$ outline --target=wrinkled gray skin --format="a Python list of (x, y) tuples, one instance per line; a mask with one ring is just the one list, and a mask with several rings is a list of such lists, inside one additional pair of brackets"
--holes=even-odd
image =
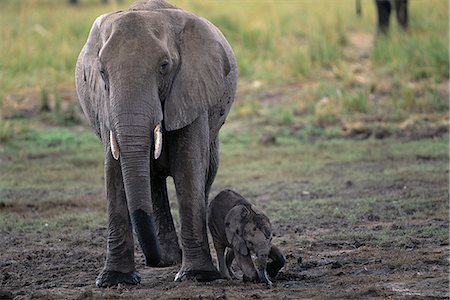
[[(230, 268), (234, 258), (244, 274), (244, 281), (264, 282), (271, 285), (270, 277), (275, 278), (278, 272), (285, 265), (285, 259), (281, 251), (275, 246), (271, 244), (272, 236), (272, 231), (269, 219), (253, 205), (236, 192), (229, 190), (224, 190), (217, 195), (211, 202), (208, 209), (208, 224), (213, 240), (217, 255), (220, 271), (223, 278), (231, 279), (234, 275)], [(225, 258), (224, 254), (226, 249), (229, 250)], [(255, 258), (253, 261), (252, 254)], [(267, 263), (270, 258), (271, 262)]]
[[(182, 267), (174, 279), (178, 281), (190, 279), (201, 281), (213, 280), (220, 277), (212, 262), (207, 238), (206, 223), (206, 204), (210, 188), (218, 169), (218, 133), (225, 120), (234, 99), (237, 77), (237, 66), (232, 49), (218, 29), (206, 20), (177, 8), (161, 0), (156, 0), (132, 5), (129, 10), (102, 15), (94, 22), (87, 41), (78, 58), (76, 69), (76, 84), (79, 99), (84, 112), (93, 129), (104, 145), (106, 194), (108, 206), (108, 233), (106, 263), (96, 282), (97, 286), (109, 286), (124, 283), (137, 284), (141, 279), (134, 266), (133, 228), (149, 266), (160, 267), (176, 264), (182, 260)], [(166, 181), (167, 176), (173, 177), (179, 206), (181, 226), (181, 255), (167, 196)], [(158, 159), (154, 159), (154, 129), (158, 123), (162, 123), (162, 153)], [(110, 131), (117, 142), (120, 155), (117, 161), (111, 154)]]

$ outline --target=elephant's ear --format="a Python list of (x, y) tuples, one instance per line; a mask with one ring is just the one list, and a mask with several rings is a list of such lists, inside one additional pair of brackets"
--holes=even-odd
[(227, 238), (228, 242), (232, 244), (234, 250), (244, 256), (249, 255), (248, 251), (244, 238), (243, 240), (243, 235), (244, 221), (242, 217), (246, 210), (249, 210), (244, 206), (240, 205), (231, 209), (225, 218), (225, 231)]
[(221, 33), (209, 22), (200, 18), (190, 16), (186, 22), (183, 29), (179, 35), (178, 49), (180, 56), (180, 62), (179, 69), (173, 81), (170, 93), (165, 101), (164, 110), (165, 127), (168, 131), (179, 129), (193, 122), (201, 113), (218, 104), (224, 94), (225, 77), (230, 71), (230, 62), (226, 51), (224, 47), (229, 47)]
[(99, 106), (106, 105), (108, 96), (107, 85), (100, 72), (100, 64), (98, 56), (103, 44), (100, 34), (100, 26), (106, 15), (102, 15), (96, 19), (90, 31), (88, 39), (81, 52), (78, 58), (76, 68), (76, 87), (81, 106), (91, 126), (100, 137), (100, 124), (102, 116), (99, 116), (98, 112), (104, 111)]

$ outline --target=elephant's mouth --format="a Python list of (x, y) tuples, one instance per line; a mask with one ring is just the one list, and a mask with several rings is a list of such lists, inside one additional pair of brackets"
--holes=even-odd
[[(154, 131), (154, 160), (158, 159), (161, 154), (162, 148), (162, 132), (161, 123), (159, 123), (155, 126)], [(115, 160), (119, 160), (120, 153), (119, 146), (116, 138), (113, 132), (111, 130), (110, 132), (110, 148), (113, 156)]]

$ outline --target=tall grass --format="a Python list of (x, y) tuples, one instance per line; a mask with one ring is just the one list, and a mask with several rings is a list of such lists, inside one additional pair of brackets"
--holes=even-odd
[[(301, 0), (297, 1), (187, 1), (171, 1), (181, 7), (208, 18), (222, 30), (233, 46), (238, 59), (241, 78), (250, 80), (285, 81), (308, 76), (314, 68), (330, 64), (341, 56), (339, 38), (351, 23), (345, 23), (344, 20), (355, 20), (352, 1), (336, 1), (332, 0), (314, 1)], [(3, 96), (15, 91), (28, 88), (45, 87), (50, 90), (56, 85), (73, 86), (73, 71), (77, 56), (85, 41), (91, 25), (96, 16), (111, 10), (125, 9), (132, 1), (125, 1), (119, 7), (113, 0), (109, 6), (100, 5), (100, 1), (92, 0), (85, 0), (77, 7), (68, 6), (66, 1), (58, 0), (27, 0), (21, 1), (3, 0), (0, 18), (0, 78)]]
[(388, 66), (388, 70), (394, 72), (400, 72), (409, 78), (415, 80), (430, 78), (434, 77), (438, 80), (442, 80), (449, 77), (449, 68), (448, 41), (434, 37), (424, 39), (420, 34), (412, 33), (408, 35), (400, 35), (395, 38), (388, 38), (390, 39), (380, 38), (377, 42), (373, 54), (374, 62), (378, 65)]
[[(356, 17), (354, 1), (321, 0), (317, 1), (304, 0), (288, 1), (262, 0), (230, 1), (173, 0), (174, 4), (209, 19), (221, 29), (232, 45), (238, 60), (241, 80), (249, 81), (258, 80), (266, 82), (293, 82), (305, 79), (317, 79), (317, 71), (323, 68), (332, 68), (341, 64), (344, 58), (344, 50), (348, 43), (347, 34), (353, 31), (361, 31), (371, 34), (375, 32), (375, 17), (373, 1), (363, 1), (363, 18)], [(120, 5), (113, 1), (105, 7), (97, 0), (81, 0), (78, 7), (69, 6), (64, 0), (3, 0), (0, 15), (0, 99), (12, 93), (28, 89), (53, 90), (57, 87), (73, 87), (74, 67), (78, 54), (87, 37), (91, 25), (96, 16), (108, 11), (124, 9), (133, 1), (124, 1)], [(389, 76), (393, 74), (413, 80), (431, 79), (437, 82), (445, 80), (449, 77), (448, 40), (448, 1), (436, 0), (410, 0), (411, 29), (409, 34), (397, 33), (393, 19), (394, 29), (389, 40), (378, 39), (372, 55), (375, 68), (374, 73)]]

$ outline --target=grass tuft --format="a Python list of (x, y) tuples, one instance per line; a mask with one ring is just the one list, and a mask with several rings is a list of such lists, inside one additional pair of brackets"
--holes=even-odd
[(342, 107), (343, 111), (349, 114), (356, 113), (369, 113), (368, 104), (368, 98), (367, 93), (365, 89), (359, 88), (360, 89), (355, 89), (349, 92), (343, 91), (340, 98), (341, 98)]
[(28, 132), (29, 130), (29, 126), (27, 122), (19, 122), (11, 120), (1, 120), (0, 118), (0, 142), (7, 142), (14, 138), (16, 138)]

